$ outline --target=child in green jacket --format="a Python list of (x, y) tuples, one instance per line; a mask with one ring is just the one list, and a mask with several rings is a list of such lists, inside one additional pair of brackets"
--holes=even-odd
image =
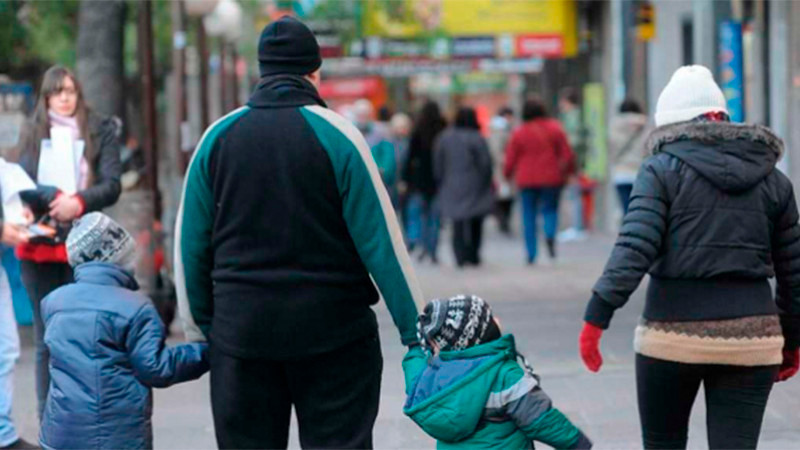
[(531, 449), (534, 441), (540, 441), (559, 449), (589, 449), (592, 445), (585, 435), (554, 407), (550, 399), (539, 386), (539, 380), (523, 357), (516, 352), (513, 334), (501, 335), (499, 325), (486, 301), (474, 296), (460, 296), (445, 300), (434, 300), (427, 304), (418, 321), (419, 346), (412, 349), (403, 361), (407, 397), (404, 412), (426, 432), (437, 440), (439, 449), (470, 448)]

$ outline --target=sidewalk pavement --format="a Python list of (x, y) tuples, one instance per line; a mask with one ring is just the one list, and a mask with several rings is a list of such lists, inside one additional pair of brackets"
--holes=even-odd
[[(584, 369), (577, 352), (577, 337), (582, 325), (581, 317), (593, 283), (600, 274), (613, 243), (611, 237), (595, 236), (586, 241), (561, 244), (559, 261), (552, 265), (545, 256), (537, 266), (525, 266), (524, 247), (520, 237), (509, 239), (494, 232), (494, 223), (486, 223), (487, 239), (483, 252), (484, 266), (478, 269), (455, 270), (448, 241), (440, 247), (442, 265), (418, 264), (416, 269), (427, 298), (445, 297), (461, 293), (477, 294), (490, 302), (504, 329), (515, 334), (519, 348), (542, 377), (542, 385), (557, 406), (587, 433), (599, 449), (641, 448), (635, 390), (632, 341), (634, 328), (643, 305), (642, 289), (636, 293), (627, 306), (617, 313), (608, 332), (603, 337), (602, 348), (605, 364), (599, 374), (592, 374)], [(216, 449), (209, 401), (208, 380), (206, 376), (199, 380), (155, 392), (154, 419), (155, 448), (184, 449)], [(402, 414), (404, 383), (400, 364), (404, 351), (385, 307), (381, 303), (377, 308), (384, 353), (384, 371), (380, 412), (375, 429), (375, 446), (382, 449), (433, 448), (435, 443)], [(796, 449), (800, 438), (800, 378), (775, 385), (763, 426), (760, 448), (767, 449)], [(33, 355), (28, 330), (23, 355), (16, 373), (15, 417), (21, 433), (28, 440), (36, 437), (35, 400), (33, 378)], [(690, 434), (689, 448), (707, 448), (704, 426), (704, 403), (700, 396), (695, 405)], [(294, 423), (289, 448), (299, 448)]]

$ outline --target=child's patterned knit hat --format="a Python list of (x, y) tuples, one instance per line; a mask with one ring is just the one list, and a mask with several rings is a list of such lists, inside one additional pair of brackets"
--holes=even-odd
[(122, 226), (103, 213), (93, 212), (86, 215), (75, 221), (66, 241), (68, 260), (72, 267), (89, 262), (105, 262), (117, 265), (129, 271), (133, 271), (136, 254), (136, 246), (133, 238)]
[(435, 343), (442, 351), (458, 351), (496, 339), (500, 337), (500, 331), (493, 319), (491, 308), (484, 300), (476, 296), (466, 296), (462, 295), (448, 299), (439, 299), (433, 300), (427, 304), (423, 312), (418, 318), (418, 338), (422, 347), (430, 351), (431, 343)]

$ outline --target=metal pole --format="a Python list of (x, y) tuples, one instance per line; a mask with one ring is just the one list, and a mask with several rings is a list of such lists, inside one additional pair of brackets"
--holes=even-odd
[(185, 132), (187, 116), (185, 84), (186, 58), (185, 54), (186, 40), (185, 26), (183, 6), (183, 0), (174, 0), (171, 4), (171, 15), (173, 30), (173, 70), (175, 94), (175, 101), (174, 105), (176, 113), (175, 122), (177, 139), (175, 141), (176, 160), (178, 165), (179, 173), (184, 175), (188, 162), (187, 155), (184, 150), (185, 140)]
[(238, 53), (236, 49), (235, 44), (231, 44), (232, 75), (232, 88), (233, 92), (232, 105), (232, 109), (238, 108), (240, 105), (239, 84), (238, 61)]
[(227, 70), (226, 45), (223, 38), (219, 37), (219, 59), (220, 63), (219, 68), (220, 92), (221, 98), (221, 115), (225, 115), (229, 110), (227, 91)]
[(197, 23), (197, 42), (199, 57), (200, 98), (200, 110), (201, 127), (204, 131), (208, 127), (209, 123), (209, 109), (208, 86), (208, 68), (209, 54), (207, 42), (207, 38), (202, 18), (198, 18)]
[(142, 94), (142, 105), (144, 132), (142, 147), (145, 156), (147, 179), (147, 185), (152, 195), (154, 216), (157, 220), (161, 220), (162, 212), (161, 198), (158, 183), (158, 156), (157, 145), (158, 139), (156, 113), (153, 62), (152, 6), (150, 1), (142, 1), (140, 5), (140, 10), (138, 19), (138, 33), (140, 54), (140, 74)]

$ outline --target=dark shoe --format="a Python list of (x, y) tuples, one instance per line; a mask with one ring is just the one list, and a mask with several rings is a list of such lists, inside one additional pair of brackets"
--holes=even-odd
[(548, 252), (551, 259), (556, 259), (555, 240), (553, 239), (547, 239), (546, 243)]
[(5, 449), (18, 449), (22, 450), (37, 449), (42, 448), (38, 446), (26, 441), (23, 439), (19, 439), (7, 447), (0, 447), (0, 448)]

